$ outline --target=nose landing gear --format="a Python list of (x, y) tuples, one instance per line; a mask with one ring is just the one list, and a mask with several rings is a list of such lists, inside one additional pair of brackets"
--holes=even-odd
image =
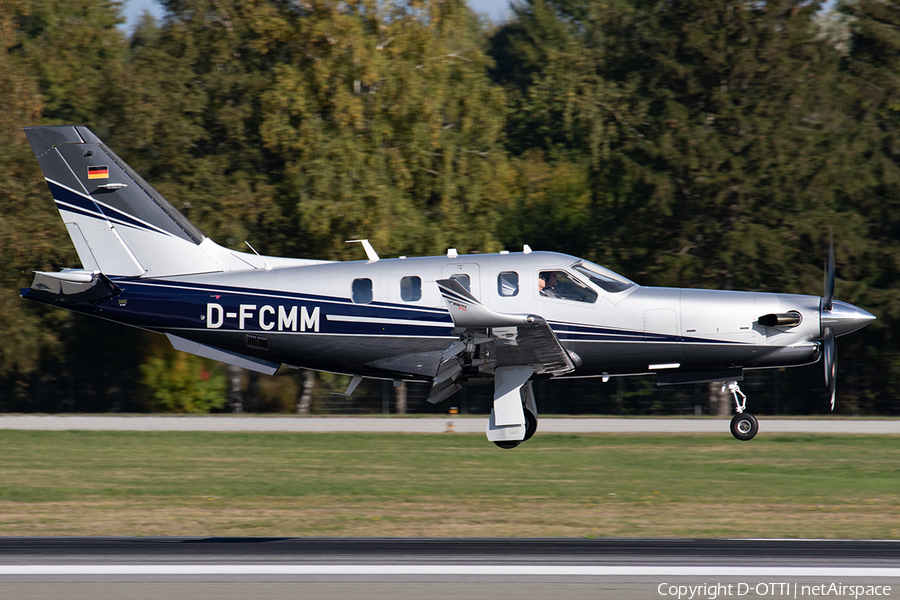
[(755, 437), (758, 431), (758, 420), (751, 414), (744, 412), (746, 405), (746, 398), (736, 381), (731, 381), (723, 383), (723, 393), (726, 389), (732, 393), (735, 403), (736, 414), (731, 421), (730, 428), (732, 435), (737, 439), (743, 441), (747, 441)]

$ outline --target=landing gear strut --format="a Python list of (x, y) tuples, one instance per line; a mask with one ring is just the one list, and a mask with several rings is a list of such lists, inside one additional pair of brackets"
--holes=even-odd
[(746, 396), (740, 389), (739, 384), (735, 381), (731, 381), (723, 384), (723, 393), (726, 389), (732, 393), (735, 403), (736, 414), (731, 421), (730, 428), (732, 435), (737, 439), (743, 441), (747, 441), (753, 438), (758, 432), (758, 420), (751, 414), (744, 412), (746, 405)]
[[(524, 419), (524, 434), (521, 440), (511, 439), (491, 439), (490, 422), (489, 424), (488, 439), (492, 441), (500, 448), (509, 449), (517, 447), (521, 442), (529, 440), (536, 432), (538, 425), (538, 412), (533, 387), (533, 382), (527, 380), (518, 389), (521, 402), (521, 408)], [(491, 421), (493, 422), (495, 413), (492, 410)]]

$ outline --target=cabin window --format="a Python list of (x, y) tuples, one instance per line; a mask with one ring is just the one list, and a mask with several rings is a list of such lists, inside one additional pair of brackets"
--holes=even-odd
[(538, 282), (539, 294), (544, 297), (555, 298), (586, 303), (593, 303), (599, 298), (598, 293), (564, 271), (540, 271)]
[(372, 302), (373, 298), (372, 280), (365, 278), (363, 279), (355, 279), (352, 284), (352, 302), (359, 304), (367, 304)]
[(458, 281), (467, 291), (471, 292), (471, 285), (470, 278), (468, 274), (460, 273), (450, 275), (450, 279)]
[(508, 297), (517, 296), (519, 289), (519, 277), (517, 272), (501, 272), (498, 276), (497, 282), (499, 295), (503, 297)]
[(408, 302), (414, 302), (420, 300), (422, 296), (421, 285), (421, 278), (417, 276), (408, 276), (402, 278), (400, 282), (400, 291), (402, 300)]

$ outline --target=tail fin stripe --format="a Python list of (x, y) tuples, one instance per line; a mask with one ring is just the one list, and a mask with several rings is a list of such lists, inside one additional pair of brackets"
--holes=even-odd
[[(95, 212), (85, 210), (77, 206), (71, 205), (62, 201), (56, 200), (57, 209), (60, 211), (64, 211), (75, 214), (80, 216), (84, 216), (96, 219), (99, 217)], [(104, 218), (99, 220), (105, 220)]]
[(65, 196), (64, 201), (83, 210), (88, 210), (94, 212), (100, 211), (94, 201), (90, 196), (57, 182), (45, 177), (52, 194), (55, 200), (60, 200), (59, 196)]
[[(92, 211), (85, 210), (77, 206), (71, 205), (65, 202), (55, 199), (58, 210), (67, 212), (87, 217), (101, 221), (106, 221), (126, 227), (148, 231), (149, 229), (140, 225), (116, 218)], [(153, 233), (161, 233), (155, 231)]]
[[(162, 234), (171, 237), (175, 237), (169, 232), (114, 208), (89, 196), (80, 193), (50, 179), (46, 179), (51, 189), (54, 199), (58, 205), (62, 204), (78, 208), (89, 216), (106, 220), (111, 220), (119, 224), (133, 227)], [(56, 185), (59, 189), (53, 189)], [(59, 197), (64, 195), (65, 199)]]

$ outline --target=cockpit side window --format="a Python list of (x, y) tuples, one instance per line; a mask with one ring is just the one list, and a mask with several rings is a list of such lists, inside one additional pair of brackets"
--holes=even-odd
[(539, 272), (538, 287), (541, 296), (586, 303), (595, 303), (599, 296), (596, 292), (565, 271), (555, 270), (548, 270)]
[(610, 293), (617, 293), (630, 288), (637, 284), (607, 269), (594, 264), (582, 261), (577, 263), (572, 266), (574, 270), (588, 278), (593, 284)]

